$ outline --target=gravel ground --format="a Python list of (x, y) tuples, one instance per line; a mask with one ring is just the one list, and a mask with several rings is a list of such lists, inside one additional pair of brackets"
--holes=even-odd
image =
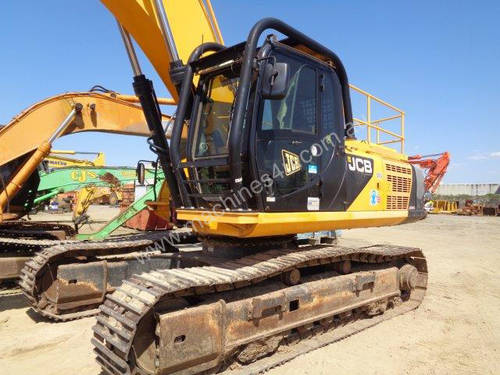
[[(269, 372), (270, 375), (291, 374), (443, 374), (500, 374), (500, 276), (497, 269), (500, 262), (500, 217), (467, 217), (435, 215), (421, 222), (394, 227), (349, 230), (342, 233), (340, 244), (351, 246), (384, 243), (421, 247), (428, 258), (430, 276), (427, 296), (418, 310), (382, 323), (358, 334), (300, 357)], [(99, 375), (99, 368), (94, 361), (90, 341), (93, 318), (64, 323), (52, 323), (41, 319), (29, 309), (20, 297), (0, 298), (0, 368), (2, 374), (68, 374)], [(90, 214), (98, 221), (82, 231), (95, 231), (102, 222), (115, 214), (118, 210), (102, 207), (91, 207)], [(59, 219), (59, 215), (39, 214), (37, 218), (52, 220)]]

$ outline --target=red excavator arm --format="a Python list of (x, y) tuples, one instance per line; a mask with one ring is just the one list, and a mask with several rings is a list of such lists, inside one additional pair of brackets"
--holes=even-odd
[(427, 170), (425, 180), (425, 185), (426, 191), (435, 192), (446, 172), (448, 166), (450, 162), (450, 155), (447, 151), (442, 153), (427, 155), (421, 155), (409, 156), (408, 160), (411, 164), (415, 164)]

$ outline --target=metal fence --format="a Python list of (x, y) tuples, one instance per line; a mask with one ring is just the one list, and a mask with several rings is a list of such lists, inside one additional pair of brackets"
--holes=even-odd
[[(353, 117), (354, 127), (366, 127), (366, 141), (369, 143), (375, 143), (381, 145), (396, 144), (400, 144), (400, 152), (404, 154), (404, 148), (405, 138), (404, 134), (405, 128), (405, 112), (398, 108), (351, 84), (350, 87), (353, 92), (360, 95), (364, 98), (366, 105), (366, 111), (360, 115), (365, 118)], [(373, 119), (374, 115), (374, 106), (381, 106), (383, 110), (394, 113), (388, 116)], [(386, 129), (390, 122), (392, 126), (399, 127), (399, 134), (395, 131)], [(394, 125), (394, 122), (399, 122), (399, 124)]]

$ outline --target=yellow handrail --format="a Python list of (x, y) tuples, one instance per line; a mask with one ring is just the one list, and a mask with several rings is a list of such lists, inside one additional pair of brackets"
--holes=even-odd
[[(374, 143), (381, 145), (399, 143), (400, 145), (400, 152), (404, 154), (404, 148), (405, 138), (404, 134), (405, 126), (405, 112), (381, 99), (351, 84), (350, 89), (362, 95), (366, 98), (366, 111), (364, 115), (367, 120), (363, 120), (359, 118), (353, 118), (353, 127), (360, 127), (365, 126), (367, 130), (366, 133), (366, 141), (370, 143), (372, 142), (372, 130), (376, 131), (376, 140)], [(395, 115), (390, 116), (378, 119), (372, 120), (372, 104), (378, 104), (389, 109), (390, 110), (395, 112)], [(385, 123), (399, 119), (400, 134), (382, 127), (382, 123)], [(391, 137), (391, 139), (381, 141), (380, 137), (382, 133)]]

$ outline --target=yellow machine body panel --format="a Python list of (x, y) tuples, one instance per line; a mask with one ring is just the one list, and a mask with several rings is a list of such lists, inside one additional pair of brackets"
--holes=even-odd
[(76, 200), (75, 204), (73, 208), (73, 221), (77, 220), (81, 216), (86, 213), (91, 204), (98, 200), (102, 198), (108, 198), (108, 201), (110, 201), (111, 194), (115, 195), (117, 201), (122, 200), (122, 193), (120, 189), (115, 187), (103, 186), (88, 185), (77, 191)]
[(237, 237), (242, 238), (274, 236), (328, 230), (384, 226), (402, 224), (408, 217), (408, 212), (412, 182), (412, 170), (406, 156), (388, 147), (372, 144), (356, 140), (346, 140), (345, 144), (348, 166), (350, 156), (368, 157), (374, 160), (372, 176), (366, 185), (350, 205), (346, 211), (272, 212), (245, 212), (178, 209), (177, 214), (178, 219), (192, 221), (194, 230), (204, 235)]
[(209, 211), (177, 209), (177, 219), (191, 221), (193, 230), (203, 235), (224, 236), (243, 238), (275, 236), (329, 230), (395, 225), (402, 223), (408, 217), (408, 212), (403, 210), (387, 212), (383, 211), (337, 212), (302, 212), (258, 213), (214, 212)]
[(146, 203), (149, 209), (153, 211), (158, 216), (167, 221), (172, 222), (172, 211), (171, 207), (170, 202), (171, 197), (169, 188), (167, 183), (164, 180), (162, 186), (158, 194), (156, 201), (147, 201)]
[(374, 162), (374, 172), (372, 177), (354, 201), (348, 208), (347, 212), (372, 211), (384, 211), (405, 210), (406, 214), (409, 207), (410, 196), (412, 184), (412, 167), (407, 161), (407, 156), (399, 153), (391, 148), (374, 144), (369, 144), (363, 141), (353, 140), (346, 140), (346, 145), (347, 161), (349, 166), (351, 155), (372, 158)]
[[(154, 5), (154, 0), (100, 0), (118, 21), (131, 35), (148, 58), (174, 98), (177, 99), (178, 94), (170, 78), (169, 71), (172, 60), (172, 54), (166, 45), (164, 41)], [(201, 44), (207, 42), (216, 42), (224, 44), (209, 0), (163, 0), (168, 20), (175, 42), (178, 54), (183, 63), (186, 63), (192, 51)]]

